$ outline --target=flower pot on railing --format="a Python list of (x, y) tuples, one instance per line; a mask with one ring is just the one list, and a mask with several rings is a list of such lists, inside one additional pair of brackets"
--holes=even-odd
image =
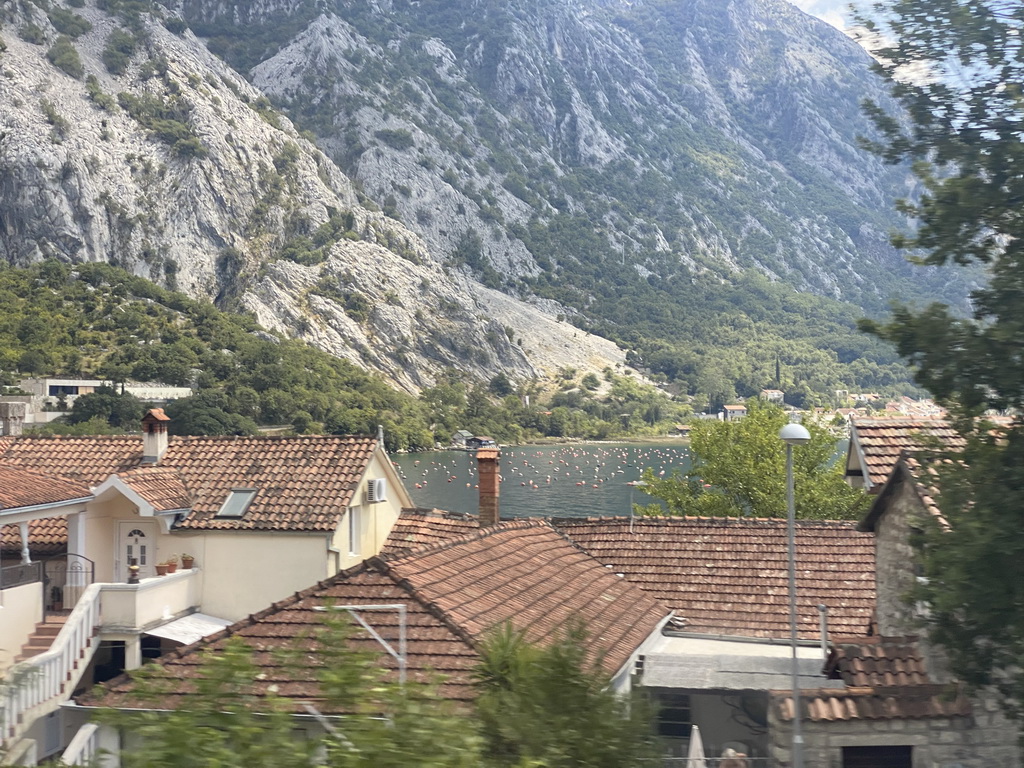
[(184, 570), (191, 570), (194, 565), (194, 557), (188, 554), (183, 554), (181, 557), (181, 565)]
[(165, 563), (159, 563), (155, 565), (157, 576), (162, 576), (168, 574), (168, 565)]

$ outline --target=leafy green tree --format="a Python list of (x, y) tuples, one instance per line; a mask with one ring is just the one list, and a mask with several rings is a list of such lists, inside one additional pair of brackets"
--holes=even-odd
[[(670, 514), (726, 516), (784, 517), (786, 513), (786, 492), (785, 447), (778, 437), (779, 431), (790, 419), (779, 406), (748, 400), (748, 416), (737, 421), (702, 420), (694, 423), (691, 433), (692, 468), (689, 472), (665, 478), (656, 477), (650, 469), (645, 472), (646, 493), (665, 502)], [(806, 425), (812, 437), (808, 444), (794, 448), (794, 485), (797, 517), (812, 519), (854, 519), (867, 509), (868, 496), (844, 483), (842, 465), (834, 461), (836, 438), (825, 428), (812, 423)], [(661, 515), (661, 505), (653, 505), (645, 511)]]
[(127, 429), (137, 428), (141, 419), (145, 412), (145, 406), (139, 399), (128, 393), (121, 394), (111, 387), (99, 386), (94, 392), (77, 397), (67, 420), (72, 424), (80, 424), (96, 418), (103, 419), (112, 426)]
[(593, 656), (582, 624), (568, 627), (559, 639), (544, 648), (528, 644), (521, 633), (506, 625), (486, 640), (482, 649), (482, 662), (475, 673), (481, 690), (476, 706), (489, 763), (499, 768), (509, 766), (542, 766), (546, 768), (630, 768), (655, 764), (659, 751), (649, 704), (638, 696), (622, 697), (610, 689), (610, 678)]
[(220, 391), (205, 391), (191, 397), (177, 399), (168, 404), (164, 409), (166, 414), (170, 419), (169, 430), (172, 434), (185, 435), (255, 435), (259, 427), (250, 419), (230, 411), (227, 397)]
[[(1012, 714), (1024, 712), (1024, 577), (1024, 422), (1024, 251), (1024, 218), (1020, 213), (1024, 190), (1024, 59), (1020, 35), (1024, 6), (1019, 0), (980, 0), (964, 3), (907, 0), (878, 5), (875, 18), (864, 21), (868, 33), (893, 42), (875, 51), (878, 71), (888, 79), (905, 115), (888, 115), (877, 104), (868, 107), (884, 138), (870, 147), (892, 162), (910, 160), (924, 190), (919, 199), (901, 206), (916, 222), (916, 230), (896, 243), (915, 250), (924, 265), (961, 265), (973, 279), (981, 266), (989, 281), (972, 293), (972, 315), (964, 318), (940, 303), (921, 309), (899, 306), (887, 324), (864, 323), (865, 329), (892, 342), (913, 368), (916, 381), (952, 410), (956, 427), (966, 439), (966, 449), (931, 465), (929, 480), (946, 525), (927, 525), (921, 557), (925, 575), (914, 597), (929, 605), (928, 626), (932, 639), (946, 648), (952, 671), (972, 685), (998, 685)], [(982, 418), (986, 408), (1017, 414), (1011, 426), (994, 431)]]

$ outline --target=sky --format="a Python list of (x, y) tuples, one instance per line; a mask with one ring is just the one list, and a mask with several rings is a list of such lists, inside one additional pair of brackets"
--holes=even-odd
[(851, 0), (789, 0), (795, 5), (807, 13), (818, 17), (842, 30), (847, 26), (848, 8)]

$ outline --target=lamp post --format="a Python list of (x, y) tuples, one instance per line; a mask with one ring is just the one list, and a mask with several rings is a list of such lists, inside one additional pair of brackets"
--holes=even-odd
[(810, 434), (801, 424), (789, 423), (780, 430), (779, 437), (786, 445), (788, 576), (790, 636), (791, 654), (792, 701), (794, 706), (792, 740), (792, 768), (803, 768), (803, 745), (799, 680), (798, 651), (798, 637), (796, 597), (795, 508), (793, 468), (793, 446), (807, 444), (810, 440)]

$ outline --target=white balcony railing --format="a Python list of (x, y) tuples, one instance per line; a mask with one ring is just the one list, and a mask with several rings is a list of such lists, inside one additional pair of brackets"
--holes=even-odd
[(9, 671), (0, 706), (0, 745), (11, 743), (23, 734), (36, 718), (54, 710), (73, 693), (90, 661), (99, 632), (138, 633), (174, 619), (199, 606), (199, 570), (189, 570), (161, 577), (145, 579), (136, 584), (100, 583), (86, 587), (66, 622), (48, 650), (17, 665)]
[(78, 682), (88, 663), (99, 623), (101, 585), (93, 584), (86, 588), (71, 614), (48, 650), (15, 666), (8, 675), (9, 680), (2, 711), (3, 736), (8, 740), (17, 737), (26, 724), (26, 713), (51, 701), (59, 701), (68, 697)]
[(81, 726), (61, 756), (61, 764), (67, 766), (84, 765), (91, 765), (98, 752), (98, 726), (94, 723), (87, 723)]

